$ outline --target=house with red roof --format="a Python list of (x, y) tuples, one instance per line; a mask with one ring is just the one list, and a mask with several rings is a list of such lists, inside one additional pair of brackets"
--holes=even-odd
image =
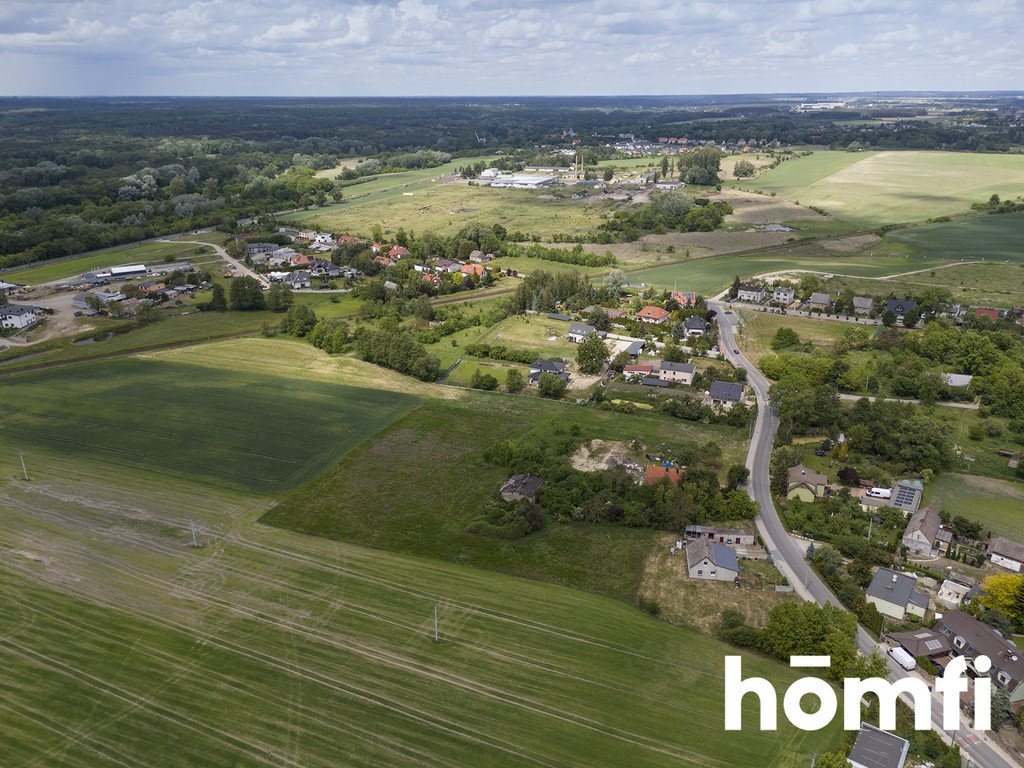
[(689, 307), (696, 306), (697, 300), (696, 292), (675, 291), (671, 293), (671, 298), (675, 300), (679, 305), (681, 307)]
[(395, 261), (387, 256), (380, 254), (374, 257), (374, 261), (384, 267), (388, 267), (394, 265)]
[(648, 305), (635, 314), (635, 318), (642, 322), (659, 325), (664, 324), (670, 318), (670, 313), (662, 308), (652, 305)]
[(359, 243), (360, 239), (354, 236), (350, 235), (343, 235), (338, 237), (336, 241), (339, 244), (343, 244), (345, 245)]
[(485, 267), (479, 264), (463, 264), (460, 271), (464, 274), (474, 277), (481, 277), (485, 271)]
[(314, 262), (314, 258), (305, 254), (296, 254), (291, 257), (290, 262), (292, 266), (309, 266)]
[(658, 366), (652, 365), (632, 364), (624, 366), (623, 373), (627, 381), (637, 381), (650, 376), (655, 375)]
[(1000, 316), (1000, 310), (993, 308), (977, 308), (975, 312), (975, 317), (987, 317), (994, 322), (999, 320)]
[(666, 478), (672, 483), (678, 485), (685, 477), (685, 469), (676, 467), (666, 467), (659, 464), (648, 464), (645, 470), (644, 484), (654, 484)]
[(387, 254), (390, 257), (394, 258), (399, 259), (409, 254), (409, 250), (405, 246), (396, 245), (389, 250)]

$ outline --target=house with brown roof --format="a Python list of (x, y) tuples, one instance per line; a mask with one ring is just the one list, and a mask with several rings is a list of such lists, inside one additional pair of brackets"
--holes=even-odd
[(388, 250), (387, 255), (392, 258), (399, 259), (409, 254), (409, 249), (403, 246), (397, 245)]
[(941, 521), (939, 513), (929, 507), (925, 507), (914, 513), (908, 522), (902, 538), (902, 545), (915, 554), (929, 554), (934, 550), (945, 551), (948, 547), (949, 539), (943, 540), (938, 537), (941, 527)]
[(787, 498), (811, 502), (818, 498), (824, 498), (827, 492), (828, 481), (825, 475), (815, 472), (801, 464), (789, 468), (787, 488)]
[(1017, 573), (1024, 571), (1024, 545), (1001, 537), (990, 539), (986, 548), (991, 562), (1007, 570)]
[(677, 302), (680, 307), (691, 307), (697, 305), (697, 295), (695, 292), (675, 291), (671, 293), (671, 298)]
[(641, 322), (658, 325), (664, 324), (670, 316), (670, 313), (662, 308), (652, 305), (647, 305), (635, 314), (635, 318)]
[(478, 278), (482, 276), (485, 271), (485, 267), (479, 264), (463, 264), (460, 271), (464, 274), (469, 276)]
[(966, 656), (969, 671), (976, 672), (973, 665), (974, 658), (984, 655), (991, 661), (991, 667), (988, 676), (994, 679), (995, 683), (1009, 692), (1011, 704), (1024, 700), (1024, 656), (1013, 641), (1003, 637), (999, 632), (961, 611), (953, 611), (943, 616), (935, 625), (934, 629), (948, 639), (952, 645), (951, 654)]

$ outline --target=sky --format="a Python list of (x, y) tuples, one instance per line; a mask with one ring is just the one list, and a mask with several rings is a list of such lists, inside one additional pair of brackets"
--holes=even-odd
[(318, 0), (4, 0), (0, 5), (0, 95), (113, 95), (365, 96), (698, 94), (899, 90), (1016, 90), (1022, 88), (1024, 0), (765, 0), (749, 2), (710, 2), (706, 0), (402, 0), (391, 2)]

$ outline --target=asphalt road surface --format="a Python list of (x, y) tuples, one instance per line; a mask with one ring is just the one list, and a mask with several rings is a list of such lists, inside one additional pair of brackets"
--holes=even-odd
[[(758, 413), (747, 457), (747, 466), (750, 472), (747, 490), (760, 507), (757, 527), (773, 560), (801, 597), (822, 605), (829, 603), (842, 607), (840, 602), (807, 562), (803, 553), (786, 532), (775, 507), (770, 488), (770, 462), (775, 433), (779, 425), (778, 416), (768, 401), (770, 383), (757, 367), (738, 351), (734, 332), (739, 318), (723, 302), (711, 301), (708, 306), (715, 311), (719, 332), (719, 346), (729, 361), (747, 371), (747, 383), (753, 390), (757, 398)], [(967, 768), (1015, 768), (1023, 764), (1013, 759), (984, 733), (965, 728), (956, 733), (956, 742), (960, 744)], [(874, 650), (886, 652), (863, 628), (858, 627), (857, 645), (865, 655)], [(932, 727), (941, 733), (942, 716), (940, 699), (932, 697)], [(913, 675), (900, 668), (891, 658), (887, 657), (891, 680)], [(966, 726), (968, 719), (965, 715), (962, 722)]]

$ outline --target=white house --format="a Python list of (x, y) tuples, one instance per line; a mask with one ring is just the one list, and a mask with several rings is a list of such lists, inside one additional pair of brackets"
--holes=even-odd
[(1024, 545), (1004, 538), (999, 537), (991, 540), (987, 548), (990, 561), (994, 564), (1013, 572), (1020, 573), (1024, 570)]
[(710, 329), (710, 324), (703, 318), (699, 316), (692, 316), (685, 319), (683, 324), (684, 328), (684, 334), (686, 338), (703, 336)]
[(795, 289), (789, 286), (776, 286), (772, 293), (772, 301), (788, 305), (793, 302), (795, 295)]
[(39, 311), (34, 307), (8, 304), (0, 307), (0, 328), (18, 330), (22, 330), (31, 326), (39, 320)]
[(974, 580), (967, 577), (956, 576), (943, 581), (938, 591), (936, 598), (937, 602), (951, 609), (957, 608), (966, 601), (970, 603), (970, 594), (975, 588)]
[(748, 301), (758, 303), (763, 301), (765, 297), (765, 290), (761, 285), (743, 284), (738, 287), (737, 299), (741, 301)]
[(700, 538), (693, 541), (686, 545), (685, 550), (689, 578), (724, 581), (734, 581), (738, 576), (738, 563), (735, 551), (726, 545)]
[(658, 377), (663, 381), (675, 383), (680, 383), (688, 386), (692, 384), (694, 376), (696, 372), (696, 366), (691, 363), (678, 363), (663, 360), (659, 363), (658, 370)]
[(587, 335), (594, 333), (598, 333), (598, 331), (594, 326), (583, 323), (572, 323), (569, 328), (567, 334), (568, 340), (573, 343), (581, 343)]

